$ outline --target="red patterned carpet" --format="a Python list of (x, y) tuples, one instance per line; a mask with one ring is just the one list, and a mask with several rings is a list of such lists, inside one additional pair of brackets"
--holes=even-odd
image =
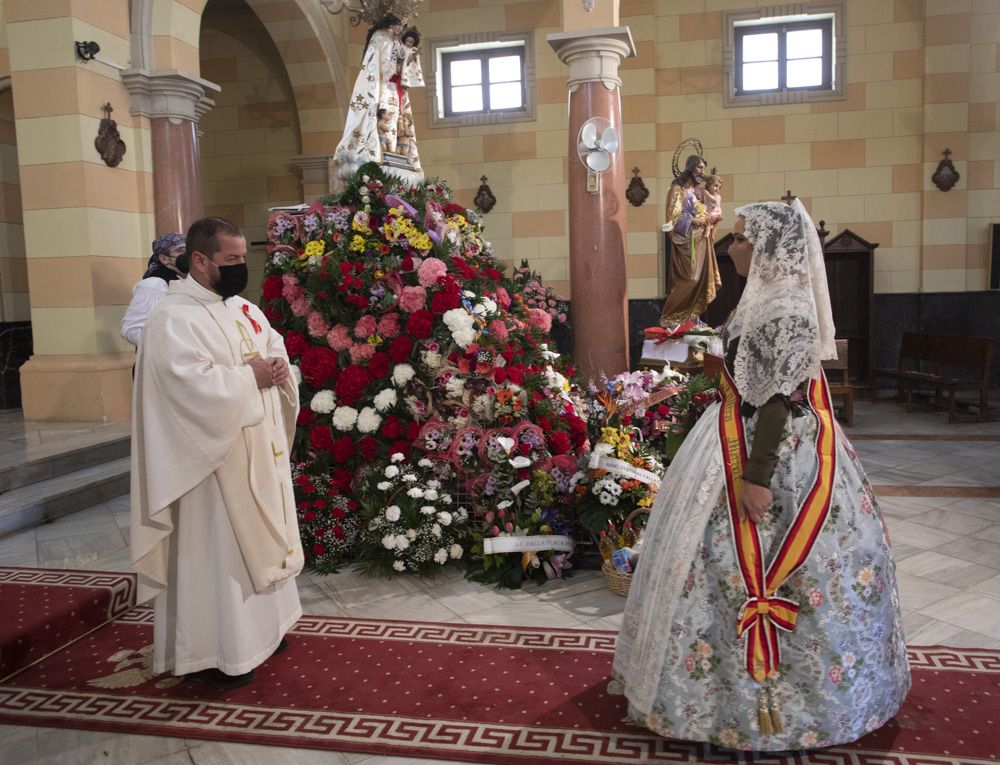
[[(252, 685), (224, 694), (166, 676), (154, 677), (148, 667), (153, 611), (140, 606), (0, 685), (0, 722), (105, 730), (381, 754), (498, 763), (720, 763), (747, 760), (706, 746), (667, 741), (622, 723), (622, 700), (605, 692), (615, 633), (404, 622), (305, 616), (292, 631), (289, 651), (264, 663)], [(1000, 651), (941, 648), (911, 648), (915, 684), (903, 710), (889, 725), (853, 745), (765, 761), (809, 764), (948, 765), (997, 763), (1000, 742)]]

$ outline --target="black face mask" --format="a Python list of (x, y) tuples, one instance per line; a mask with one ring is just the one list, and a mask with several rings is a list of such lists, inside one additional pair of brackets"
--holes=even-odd
[(220, 279), (213, 283), (213, 288), (225, 299), (236, 295), (245, 290), (248, 284), (248, 269), (246, 263), (239, 263), (230, 265), (218, 266), (220, 274)]

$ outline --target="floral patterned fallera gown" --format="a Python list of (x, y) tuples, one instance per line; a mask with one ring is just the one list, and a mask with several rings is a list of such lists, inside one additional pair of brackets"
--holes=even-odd
[[(729, 748), (752, 750), (790, 750), (828, 746), (853, 741), (886, 723), (897, 711), (911, 686), (892, 556), (875, 498), (855, 452), (838, 427), (837, 466), (829, 515), (805, 564), (776, 593), (801, 604), (796, 627), (792, 632), (779, 632), (780, 662), (777, 677), (767, 681), (780, 707), (784, 732), (761, 734), (757, 715), (758, 687), (745, 668), (745, 642), (736, 635), (736, 618), (746, 597), (736, 558), (725, 493), (721, 488), (685, 582), (671, 623), (662, 626), (671, 632), (652, 714), (640, 715), (630, 704), (630, 714), (653, 731), (670, 738), (709, 742)], [(775, 503), (758, 529), (767, 562), (773, 557), (815, 475), (817, 423), (811, 412), (793, 411), (787, 422), (771, 484)], [(718, 403), (705, 412), (696, 429), (715, 427), (718, 420)], [(643, 546), (639, 566), (658, 566), (656, 550)], [(720, 449), (719, 440), (702, 436), (701, 443)], [(753, 434), (756, 415), (746, 420), (746, 432)], [(685, 506), (674, 506), (664, 511), (684, 514)]]

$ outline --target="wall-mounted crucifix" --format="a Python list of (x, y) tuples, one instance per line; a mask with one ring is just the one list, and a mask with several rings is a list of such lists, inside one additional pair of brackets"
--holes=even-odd
[(786, 203), (790, 205), (797, 197), (789, 190), (786, 190), (786, 194), (780, 198)]

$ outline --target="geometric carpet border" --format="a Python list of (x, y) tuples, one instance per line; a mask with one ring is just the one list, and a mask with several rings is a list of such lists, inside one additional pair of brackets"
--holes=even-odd
[(8, 584), (107, 590), (110, 594), (106, 618), (110, 620), (126, 612), (135, 606), (137, 584), (135, 574), (115, 572), (45, 569), (0, 566), (0, 585)]
[[(177, 735), (189, 738), (228, 739), (233, 732), (254, 735), (273, 745), (329, 749), (334, 742), (340, 751), (375, 752), (391, 756), (420, 755), (425, 752), (436, 758), (496, 762), (499, 756), (512, 762), (531, 760), (570, 763), (674, 763), (685, 765), (746, 762), (809, 765), (996, 765), (997, 759), (958, 757), (906, 752), (890, 752), (843, 747), (796, 753), (786, 758), (763, 754), (755, 756), (720, 750), (705, 744), (674, 741), (640, 731), (623, 733), (434, 720), (419, 718), (258, 707), (231, 703), (41, 690), (0, 686), (0, 714), (9, 721), (78, 728), (84, 720), (88, 728), (119, 732), (141, 733), (143, 723), (164, 730), (176, 729)], [(387, 744), (396, 751), (386, 753)]]

